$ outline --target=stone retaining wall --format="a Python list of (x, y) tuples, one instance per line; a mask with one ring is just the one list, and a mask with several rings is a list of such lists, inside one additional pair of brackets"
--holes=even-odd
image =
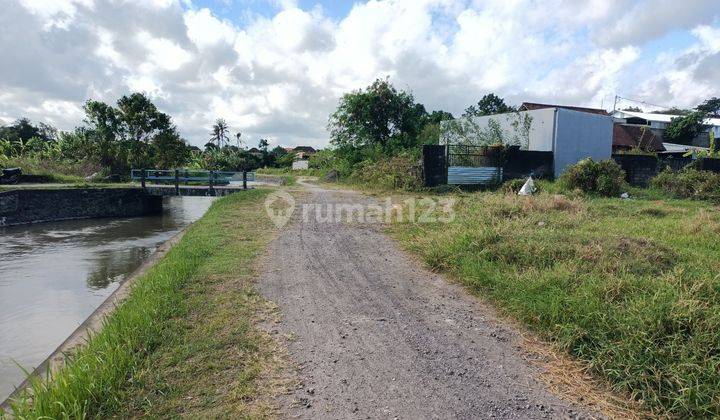
[(44, 190), (38, 189), (16, 190), (0, 192), (0, 226), (7, 226), (50, 221), (90, 218), (115, 217), (132, 217), (162, 212), (162, 198), (146, 194), (142, 189), (129, 188), (103, 189), (64, 189)]

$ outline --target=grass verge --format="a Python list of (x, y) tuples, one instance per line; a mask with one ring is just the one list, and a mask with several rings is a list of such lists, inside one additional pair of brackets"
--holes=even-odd
[(459, 195), (455, 220), (449, 223), (397, 223), (390, 230), (406, 248), (420, 255), (431, 268), (453, 274), (472, 290), (489, 298), (502, 310), (553, 341), (562, 349), (588, 364), (592, 372), (608, 381), (616, 391), (629, 394), (656, 414), (677, 417), (720, 417), (720, 275), (719, 251), (720, 209), (708, 203), (676, 200), (575, 198), (546, 194), (529, 197), (486, 192)]
[(266, 303), (253, 289), (253, 260), (264, 248), (273, 234), (274, 228), (264, 213), (263, 200), (269, 190), (251, 190), (217, 200), (205, 216), (189, 228), (182, 240), (155, 266), (137, 280), (130, 295), (106, 320), (102, 329), (47, 381), (36, 381), (30, 393), (12, 404), (17, 418), (72, 418), (126, 416), (174, 417), (179, 416), (212, 417), (261, 417), (271, 412), (271, 406), (259, 396), (266, 385), (262, 379), (275, 363), (271, 340), (254, 325), (267, 311)]
[(32, 157), (13, 157), (3, 161), (2, 166), (9, 168), (12, 167), (20, 167), (23, 172), (23, 182), (42, 183), (80, 183), (85, 182), (85, 178), (95, 172), (100, 170), (99, 166), (88, 163), (76, 162), (48, 159), (43, 159)]

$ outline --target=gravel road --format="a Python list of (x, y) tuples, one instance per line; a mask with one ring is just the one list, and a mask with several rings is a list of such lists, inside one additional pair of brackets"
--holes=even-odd
[[(259, 287), (265, 297), (278, 304), (282, 321), (273, 327), (279, 335), (293, 337), (287, 341), (288, 351), (299, 366), (300, 386), (282, 401), (282, 416), (289, 418), (392, 418), (408, 419), (431, 418), (566, 418), (587, 417), (585, 410), (565, 402), (548, 391), (538, 379), (538, 369), (523, 358), (518, 333), (493, 315), (490, 310), (460, 287), (425, 269), (405, 253), (375, 225), (348, 223), (305, 221), (297, 208), (288, 228), (271, 245), (262, 270)], [(305, 203), (334, 204), (342, 203), (363, 204), (371, 200), (357, 193), (322, 189), (306, 184), (307, 193), (301, 200)]]

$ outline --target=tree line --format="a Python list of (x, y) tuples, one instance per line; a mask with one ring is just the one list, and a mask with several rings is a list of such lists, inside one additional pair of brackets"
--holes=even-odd
[(145, 94), (135, 93), (121, 97), (114, 105), (90, 99), (82, 106), (85, 114), (83, 124), (70, 131), (61, 131), (45, 123), (34, 124), (26, 118), (21, 118), (9, 125), (0, 127), (0, 165), (14, 158), (29, 158), (76, 162), (94, 162), (106, 173), (126, 178), (131, 168), (178, 168), (182, 167), (217, 170), (251, 170), (259, 167), (285, 165), (290, 166), (293, 156), (280, 146), (268, 151), (269, 141), (261, 138), (257, 148), (246, 149), (239, 132), (234, 135), (234, 142), (230, 140), (230, 132), (227, 122), (219, 118), (209, 132), (209, 140), (204, 149), (190, 145), (182, 137), (169, 115), (160, 111)]

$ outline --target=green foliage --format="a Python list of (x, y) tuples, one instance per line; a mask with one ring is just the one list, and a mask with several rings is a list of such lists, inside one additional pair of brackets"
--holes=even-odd
[(683, 116), (688, 115), (692, 113), (692, 111), (685, 109), (674, 107), (668, 109), (651, 111), (650, 113), (653, 114), (661, 114), (672, 115)]
[(223, 119), (217, 119), (212, 128), (210, 143), (215, 144), (217, 147), (222, 148), (224, 143), (227, 145), (229, 142), (229, 128), (227, 122)]
[(285, 153), (280, 155), (276, 158), (276, 166), (281, 167), (291, 167), (294, 160), (296, 156), (296, 153), (289, 153)]
[[(464, 118), (443, 122), (441, 136), (445, 144), (492, 145), (518, 146), (523, 149), (529, 148), (529, 138), (532, 126), (533, 117), (528, 114), (522, 114), (518, 112), (514, 112), (503, 116), (493, 117), (488, 120), (487, 125), (481, 125), (473, 118)], [(511, 130), (504, 130), (497, 118), (505, 118), (510, 124)]]
[[(516, 178), (505, 181), (500, 187), (499, 190), (506, 193), (511, 194), (517, 194), (523, 186), (527, 180), (527, 178)], [(542, 186), (542, 184), (538, 183), (538, 180), (533, 180), (535, 188), (534, 193), (539, 193), (546, 190)]]
[(76, 130), (76, 135), (85, 137), (94, 146), (88, 151), (94, 154), (88, 157), (98, 160), (103, 167), (109, 167), (115, 173), (125, 175), (132, 168), (151, 168), (161, 166), (169, 168), (181, 166), (188, 158), (189, 154), (185, 143), (181, 138), (169, 115), (162, 113), (144, 94), (135, 93), (118, 99), (115, 108), (102, 102), (91, 100), (85, 103), (86, 126)]
[(698, 111), (704, 112), (708, 114), (717, 115), (720, 113), (720, 98), (716, 97), (707, 100), (697, 107)]
[(340, 101), (338, 108), (330, 117), (328, 128), (330, 132), (330, 142), (341, 152), (354, 148), (371, 147), (380, 147), (383, 151), (390, 152), (414, 146), (427, 116), (424, 106), (415, 102), (412, 93), (396, 90), (388, 80), (378, 79), (365, 90), (359, 90), (343, 95)]
[[(262, 304), (250, 287), (237, 280), (247, 277), (255, 257), (267, 243), (272, 226), (264, 215), (263, 201), (268, 190), (254, 190), (218, 199), (203, 218), (191, 226), (183, 238), (162, 260), (136, 281), (129, 296), (104, 321), (102, 330), (90, 338), (87, 344), (68, 357), (67, 363), (53, 374), (50, 382), (37, 377), (32, 385), (32, 391), (11, 404), (16, 418), (77, 418), (136, 417), (138, 413), (120, 415), (130, 408), (141, 381), (149, 381), (147, 369), (175, 379), (181, 378), (190, 389), (205, 396), (213, 393), (212, 403), (205, 410), (219, 410), (224, 415), (238, 410), (231, 417), (253, 417), (239, 408), (252, 393), (236, 396), (238, 377), (258, 368), (261, 340), (249, 321)], [(179, 380), (166, 380), (151, 387), (152, 394), (139, 398), (141, 404), (149, 402), (146, 398), (168, 402), (175, 396), (158, 392), (160, 386), (178, 392)], [(182, 358), (183, 369), (179, 372), (175, 363), (163, 364), (156, 358), (170, 354)], [(177, 402), (177, 411), (188, 416), (188, 401), (180, 398)], [(200, 348), (202, 354), (187, 356), (187, 348)], [(251, 392), (256, 388), (256, 382), (251, 378), (246, 385)], [(198, 418), (217, 417), (218, 415), (193, 415)]]
[(419, 134), (417, 143), (420, 145), (430, 144), (439, 144), (440, 137), (442, 132), (441, 128), (439, 124), (434, 123), (425, 125)]
[(465, 117), (473, 117), (506, 113), (516, 111), (516, 108), (512, 106), (508, 106), (503, 99), (493, 93), (491, 93), (483, 96), (476, 105), (472, 105), (466, 109), (462, 116)]
[(439, 124), (443, 121), (449, 120), (453, 120), (454, 116), (450, 113), (445, 111), (440, 110), (436, 110), (429, 114), (426, 118), (426, 124)]
[(686, 168), (680, 171), (675, 171), (669, 168), (667, 168), (651, 180), (651, 186), (665, 192), (676, 198), (687, 198), (720, 202), (720, 174), (708, 171), (702, 171), (691, 168)]
[(619, 165), (612, 160), (606, 160), (597, 162), (589, 158), (581, 161), (574, 165), (568, 167), (558, 180), (565, 189), (572, 190), (578, 189), (586, 193), (590, 193), (610, 197), (616, 197), (628, 187), (625, 181), (625, 174)]
[(420, 177), (420, 167), (417, 159), (409, 154), (405, 153), (382, 159), (376, 160), (369, 160), (356, 165), (351, 175), (352, 182), (358, 183), (365, 187), (385, 189), (398, 189), (410, 191), (421, 189), (422, 183)]
[(46, 183), (46, 182), (61, 183), (70, 183), (83, 182), (84, 178), (100, 171), (99, 165), (84, 161), (79, 162), (65, 159), (48, 159), (36, 156), (7, 157), (3, 166), (8, 167), (20, 167), (23, 171), (23, 175), (28, 176), (35, 182)]
[(716, 139), (713, 131), (709, 132), (709, 148), (706, 150), (702, 150), (690, 149), (682, 156), (689, 157), (693, 156), (697, 159), (706, 158), (720, 158), (720, 151), (716, 143)]
[(705, 125), (703, 123), (707, 115), (705, 112), (700, 111), (696, 111), (686, 115), (677, 117), (672, 119), (665, 129), (664, 136), (665, 140), (669, 142), (681, 144), (691, 144), (693, 140), (705, 129)]
[(417, 253), (435, 270), (448, 272), (478, 294), (496, 303), (504, 312), (537, 331), (576, 358), (586, 362), (590, 371), (607, 380), (615, 390), (629, 394), (660, 418), (717, 418), (720, 414), (720, 285), (717, 238), (720, 228), (720, 215), (713, 205), (691, 201), (623, 200), (589, 197), (575, 199), (549, 194), (521, 197), (495, 193), (466, 194), (458, 197), (455, 221), (448, 223), (398, 223), (391, 228), (407, 248)]

